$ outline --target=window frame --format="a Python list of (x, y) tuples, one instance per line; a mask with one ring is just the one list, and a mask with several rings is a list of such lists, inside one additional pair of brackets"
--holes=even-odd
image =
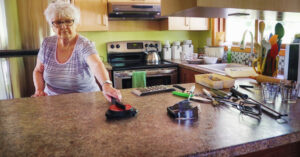
[[(212, 42), (212, 46), (217, 46), (216, 41), (216, 36), (217, 32), (225, 32), (225, 37), (224, 41), (225, 43), (227, 38), (226, 27), (226, 19), (224, 18), (211, 18), (211, 24), (212, 32), (211, 30)], [(240, 49), (238, 40), (237, 42), (233, 42), (233, 46), (231, 48), (232, 51), (235, 52), (241, 52), (250, 53), (251, 51), (251, 43), (246, 42), (246, 47), (244, 50)], [(259, 22), (264, 20), (255, 20), (255, 31), (253, 35), (254, 35), (254, 42), (257, 41), (258, 41), (259, 27)], [(284, 42), (281, 46), (280, 53), (279, 51), (279, 56), (283, 56), (285, 55), (285, 51), (286, 45)], [(228, 47), (226, 46), (224, 47), (225, 51), (228, 51)], [(254, 52), (255, 53), (256, 53), (255, 49)]]

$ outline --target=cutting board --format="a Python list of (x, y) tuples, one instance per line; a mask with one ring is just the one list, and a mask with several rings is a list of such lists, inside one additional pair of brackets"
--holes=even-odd
[(249, 76), (254, 77), (259, 75), (254, 71), (254, 69), (252, 67), (234, 67), (230, 68), (225, 68), (225, 71), (226, 75), (227, 75), (234, 78), (242, 78), (251, 77)]

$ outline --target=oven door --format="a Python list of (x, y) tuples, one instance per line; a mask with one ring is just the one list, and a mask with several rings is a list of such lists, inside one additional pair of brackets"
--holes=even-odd
[(135, 71), (146, 71), (146, 85), (148, 86), (161, 85), (165, 85), (176, 84), (177, 82), (177, 68), (175, 67), (173, 68), (164, 68), (148, 69), (130, 70), (118, 71), (114, 71), (113, 74), (114, 87), (118, 89), (131, 88), (132, 88), (132, 73)]

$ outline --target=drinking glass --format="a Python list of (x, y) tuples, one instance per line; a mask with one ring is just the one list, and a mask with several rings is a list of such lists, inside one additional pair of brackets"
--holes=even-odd
[(287, 103), (296, 103), (298, 95), (299, 89), (299, 84), (293, 84), (291, 85), (281, 85), (281, 92), (282, 102)]
[(275, 83), (270, 83), (266, 82), (268, 83), (262, 83), (262, 96), (265, 103), (269, 104), (273, 104), (275, 101), (275, 100), (280, 88), (280, 85)]

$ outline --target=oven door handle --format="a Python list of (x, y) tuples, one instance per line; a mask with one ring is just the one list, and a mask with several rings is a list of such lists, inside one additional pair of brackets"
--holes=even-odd
[[(146, 69), (146, 75), (149, 76), (163, 74), (171, 74), (177, 71), (175, 70), (177, 69), (163, 69), (161, 70), (149, 70), (147, 71)], [(115, 73), (115, 76), (118, 77), (132, 77), (132, 73), (134, 72), (129, 71), (131, 72), (123, 72)]]

